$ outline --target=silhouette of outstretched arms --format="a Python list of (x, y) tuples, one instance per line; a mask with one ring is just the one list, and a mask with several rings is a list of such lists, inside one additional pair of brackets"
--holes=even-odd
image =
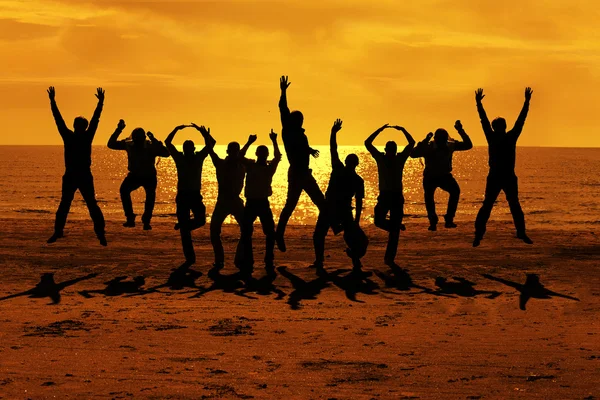
[(73, 132), (69, 129), (68, 129), (60, 112), (57, 105), (55, 98), (55, 89), (52, 85), (47, 91), (51, 104), (51, 110), (60, 135), (64, 138), (67, 135), (71, 134)]
[(407, 146), (404, 149), (401, 154), (407, 158), (409, 157), (415, 146), (415, 141), (413, 137), (411, 135), (404, 127), (398, 126), (396, 125), (391, 127), (402, 132), (405, 136), (408, 142)]
[(253, 134), (250, 134), (246, 143), (242, 148), (240, 151), (239, 156), (241, 158), (245, 158), (246, 153), (249, 148), (257, 139), (257, 135)]
[(98, 99), (97, 105), (89, 124), (87, 131), (88, 135), (93, 139), (97, 129), (99, 122), (100, 116), (102, 112), (105, 94), (105, 91), (100, 87), (95, 90), (97, 91), (95, 95)]
[(279, 102), (279, 106), (282, 126), (286, 126), (290, 113), (289, 108), (287, 104), (287, 90), (291, 83), (288, 80), (288, 76), (282, 76), (280, 79), (280, 84), (281, 94)]
[(373, 142), (376, 138), (381, 132), (389, 127), (389, 124), (385, 124), (370, 135), (365, 141), (365, 146), (374, 158), (382, 153), (376, 149), (373, 144)]
[[(272, 128), (269, 136), (272, 142), (274, 150), (274, 156), (271, 162), (272, 165), (279, 162), (281, 160), (282, 156), (277, 140), (277, 133), (275, 133)], [(275, 167), (276, 169), (276, 164)]]
[(342, 126), (342, 120), (338, 118), (334, 123), (331, 129), (330, 142), (330, 148), (331, 160), (332, 168), (338, 167), (343, 165), (339, 157), (337, 143), (337, 133), (341, 130)]
[(110, 137), (107, 144), (108, 148), (114, 150), (126, 150), (126, 145), (124, 140), (118, 140), (119, 135), (121, 134), (124, 129), (126, 125), (124, 120), (120, 119), (118, 123), (117, 127), (113, 134)]
[(493, 133), (490, 122), (483, 106), (482, 101), (485, 96), (483, 93), (483, 89), (480, 88), (475, 91), (475, 95), (477, 108), (483, 130), (488, 142), (490, 137)]
[(180, 125), (176, 127), (175, 127), (173, 131), (169, 134), (165, 140), (165, 145), (169, 151), (170, 155), (174, 158), (179, 157), (183, 154), (182, 153), (176, 149), (176, 148), (172, 143), (173, 140), (177, 132), (187, 127), (187, 125)]
[(148, 130), (147, 135), (154, 149), (157, 156), (164, 157), (169, 157), (170, 153), (168, 149), (164, 146), (162, 142), (155, 138), (154, 134)]
[(464, 130), (462, 124), (460, 120), (457, 120), (454, 126), (458, 133), (461, 137), (462, 141), (460, 142), (455, 142), (455, 150), (460, 151), (464, 151), (469, 150), (473, 148), (473, 146), (472, 142), (470, 138)]
[(410, 155), (411, 158), (415, 158), (424, 157), (426, 154), (428, 147), (428, 145), (430, 141), (433, 136), (433, 132), (429, 132), (423, 140), (417, 144), (413, 150)]
[(525, 99), (524, 104), (512, 130), (510, 132), (512, 136), (516, 139), (520, 136), (528, 113), (529, 107), (530, 102), (533, 91), (529, 86), (525, 90)]

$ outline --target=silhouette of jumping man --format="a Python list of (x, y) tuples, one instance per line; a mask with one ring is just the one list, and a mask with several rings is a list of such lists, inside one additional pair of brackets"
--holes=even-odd
[(533, 91), (528, 86), (525, 90), (525, 102), (513, 128), (507, 132), (506, 119), (498, 117), (490, 124), (482, 103), (484, 96), (482, 88), (478, 89), (475, 93), (477, 108), (485, 136), (488, 143), (489, 155), (489, 171), (483, 204), (477, 215), (475, 223), (475, 238), (473, 242), (473, 247), (478, 247), (485, 233), (487, 223), (496, 200), (501, 191), (505, 193), (517, 232), (517, 238), (528, 244), (533, 244), (532, 240), (526, 235), (525, 220), (518, 196), (518, 180), (515, 173), (516, 145), (523, 128), (529, 108), (530, 101)]
[(290, 165), (288, 171), (288, 188), (286, 202), (279, 219), (276, 232), (276, 242), (280, 251), (285, 252), (286, 248), (284, 237), (286, 226), (297, 204), (303, 190), (305, 191), (316, 206), (321, 209), (324, 203), (324, 196), (309, 167), (309, 158), (312, 154), (316, 159), (319, 155), (319, 151), (311, 148), (303, 127), (303, 114), (299, 111), (290, 111), (287, 104), (287, 90), (290, 84), (287, 76), (282, 76), (280, 80), (281, 95), (279, 104), (282, 126), (282, 139), (288, 160)]
[(91, 162), (92, 144), (98, 125), (103, 106), (105, 91), (101, 88), (97, 88), (96, 96), (99, 100), (89, 125), (87, 119), (81, 116), (74, 118), (73, 131), (67, 127), (58, 108), (55, 98), (55, 88), (51, 87), (47, 90), (50, 100), (52, 113), (64, 144), (65, 173), (62, 179), (62, 192), (60, 204), (56, 213), (54, 233), (46, 242), (53, 243), (64, 236), (64, 228), (75, 192), (79, 190), (87, 206), (94, 225), (94, 230), (101, 245), (106, 246), (105, 227), (105, 221), (101, 210), (96, 201), (94, 184), (91, 169)]
[(131, 192), (138, 189), (139, 187), (143, 187), (146, 193), (146, 197), (144, 213), (142, 217), (143, 227), (144, 230), (152, 230), (150, 223), (155, 203), (157, 182), (157, 173), (155, 165), (155, 160), (157, 156), (164, 157), (169, 157), (169, 150), (148, 131), (147, 135), (150, 141), (146, 141), (146, 132), (141, 128), (137, 128), (132, 131), (131, 140), (117, 140), (125, 127), (125, 122), (121, 118), (115, 131), (108, 140), (108, 148), (115, 150), (126, 150), (128, 159), (128, 174), (124, 180), (120, 188), (120, 195), (126, 219), (126, 221), (122, 226), (129, 227), (135, 227), (135, 222), (136, 214), (134, 213), (131, 198)]
[[(365, 141), (365, 146), (377, 163), (380, 193), (374, 211), (374, 224), (379, 228), (389, 232), (388, 242), (384, 258), (386, 265), (395, 265), (395, 258), (397, 251), (400, 230), (406, 230), (402, 223), (404, 212), (404, 202), (402, 178), (405, 164), (414, 147), (415, 142), (411, 135), (402, 127), (385, 124), (370, 135)], [(384, 154), (374, 147), (373, 142), (378, 135), (387, 128), (392, 128), (402, 131), (409, 142), (401, 153), (397, 153), (397, 144), (393, 141), (387, 141)], [(389, 211), (390, 219), (386, 217)]]
[[(181, 238), (183, 251), (186, 261), (182, 267), (189, 266), (195, 262), (196, 258), (191, 235), (191, 231), (206, 224), (206, 210), (201, 193), (201, 183), (203, 162), (209, 153), (209, 149), (214, 145), (209, 134), (209, 129), (195, 124), (177, 126), (168, 136), (165, 140), (165, 144), (176, 165), (178, 180), (176, 202), (177, 207), (176, 212), (178, 222), (174, 229), (179, 229)], [(172, 143), (177, 131), (191, 126), (198, 130), (204, 138), (205, 146), (201, 151), (197, 152), (193, 141), (187, 139), (183, 144), (183, 153), (179, 152)], [(194, 218), (190, 220), (190, 212), (193, 213)]]
[[(244, 204), (240, 196), (243, 187), (245, 175), (245, 168), (242, 161), (250, 145), (256, 141), (257, 135), (250, 135), (248, 141), (240, 151), (240, 144), (236, 142), (230, 142), (227, 147), (227, 156), (222, 160), (214, 151), (214, 145), (216, 141), (208, 132), (208, 136), (213, 145), (209, 149), (209, 154), (215, 167), (218, 187), (218, 194), (215, 208), (211, 217), (210, 230), (210, 238), (213, 248), (215, 257), (214, 268), (223, 268), (225, 259), (223, 246), (221, 239), (221, 231), (224, 221), (229, 215), (233, 215), (240, 227), (240, 236), (242, 233), (242, 229), (244, 208)], [(243, 243), (240, 239), (238, 242), (234, 263), (240, 270), (243, 270), (243, 264), (244, 248)]]
[(254, 262), (252, 245), (253, 225), (256, 218), (260, 218), (262, 229), (266, 237), (265, 266), (268, 273), (274, 273), (274, 266), (275, 226), (269, 200), (272, 193), (272, 179), (281, 160), (281, 153), (277, 141), (277, 134), (271, 130), (270, 137), (274, 150), (274, 156), (271, 162), (267, 161), (269, 154), (269, 149), (263, 145), (257, 147), (256, 152), (257, 160), (242, 158), (246, 171), (245, 195), (246, 201), (242, 226), (242, 240), (244, 251), (244, 272), (252, 274)]
[[(460, 121), (461, 120), (457, 120), (454, 127), (464, 141), (459, 141), (449, 140), (449, 133), (444, 129), (437, 129), (435, 134), (429, 133), (424, 140), (418, 143), (411, 154), (412, 158), (425, 157), (425, 166), (423, 179), (424, 197), (428, 218), (430, 223), (429, 230), (434, 232), (437, 229), (438, 217), (436, 213), (434, 195), (437, 187), (449, 193), (449, 200), (446, 215), (444, 216), (446, 228), (457, 228), (454, 219), (459, 200), (460, 192), (460, 188), (452, 174), (452, 156), (455, 151), (464, 151), (472, 149), (473, 145), (469, 137), (464, 130)], [(432, 136), (434, 140), (430, 142)]]
[[(352, 260), (354, 273), (362, 273), (362, 266), (360, 259), (366, 254), (368, 239), (359, 225), (364, 196), (364, 180), (355, 172), (359, 162), (357, 154), (349, 154), (345, 160), (345, 166), (340, 160), (337, 147), (337, 133), (342, 129), (342, 121), (338, 118), (332, 126), (330, 140), (330, 147), (332, 170), (325, 196), (325, 206), (320, 211), (313, 236), (315, 252), (315, 260), (314, 265), (317, 269), (317, 273), (324, 273), (324, 261), (325, 239), (331, 226), (334, 234), (344, 231), (344, 239), (348, 247), (345, 252)], [(356, 212), (354, 217), (352, 214), (352, 197), (356, 198)]]

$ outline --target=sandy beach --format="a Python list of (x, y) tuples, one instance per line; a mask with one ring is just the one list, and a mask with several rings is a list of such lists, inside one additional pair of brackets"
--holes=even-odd
[[(254, 275), (257, 280), (246, 285), (237, 278), (231, 262), (238, 233), (237, 226), (225, 226), (223, 235), (229, 263), (223, 271), (210, 271), (213, 256), (206, 227), (194, 233), (198, 262), (187, 275), (171, 274), (182, 261), (179, 237), (169, 222), (156, 221), (151, 232), (122, 228), (119, 222), (107, 221), (108, 248), (101, 247), (94, 238), (90, 221), (69, 222), (65, 238), (51, 246), (44, 243), (52, 231), (52, 218), (0, 219), (0, 266), (2, 273), (0, 298), (34, 289), (43, 273), (54, 273), (55, 291), (45, 298), (21, 296), (0, 300), (0, 398), (118, 398), (193, 399), (199, 398), (388, 399), (595, 399), (600, 397), (600, 240), (593, 231), (530, 230), (531, 246), (516, 240), (510, 223), (491, 222), (481, 247), (472, 249), (472, 223), (460, 221), (458, 229), (428, 232), (425, 225), (407, 221), (407, 231), (402, 233), (397, 260), (399, 267), (393, 270), (382, 264), (386, 236), (374, 227), (365, 228), (372, 243), (363, 264), (373, 275), (362, 280), (349, 275), (350, 267), (341, 236), (328, 235), (326, 254), (327, 276), (318, 277), (309, 266), (312, 260), (312, 226), (290, 226), (287, 236), (288, 253), (276, 252), (277, 278), (266, 277), (259, 261)], [(546, 289), (578, 300), (551, 295), (544, 299), (531, 298), (521, 310), (519, 289), (497, 279), (523, 284), (527, 274), (536, 274)], [(259, 228), (255, 232), (255, 260), (262, 260), (264, 242)]]

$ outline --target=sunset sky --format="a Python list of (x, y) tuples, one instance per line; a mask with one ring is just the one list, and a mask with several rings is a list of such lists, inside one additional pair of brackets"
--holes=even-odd
[[(484, 101), (490, 117), (503, 115), (511, 127), (522, 105), (524, 86), (534, 87), (531, 111), (520, 144), (532, 146), (600, 146), (600, 121), (597, 112), (600, 89), (600, 4), (596, 1), (537, 0), (481, 1), (468, 0), (372, 1), (338, 0), (241, 1), (92, 1), (0, 0), (0, 53), (3, 63), (0, 78), (0, 117), (4, 131), (0, 138), (0, 144), (60, 144), (60, 138), (54, 126), (45, 89), (52, 84), (56, 87), (58, 104), (69, 126), (76, 115), (91, 117), (96, 101), (93, 93), (98, 85), (106, 89), (106, 102), (95, 144), (104, 144), (121, 117), (127, 122), (126, 134), (139, 125), (163, 139), (175, 125), (192, 121), (209, 126), (219, 143), (245, 139), (249, 133), (259, 133), (259, 142), (266, 142), (269, 129), (280, 130), (277, 105), (280, 75), (290, 75), (289, 99), (291, 108), (304, 111), (307, 133), (312, 144), (326, 144), (332, 122), (338, 117), (344, 120), (340, 144), (356, 144), (385, 122), (402, 125), (420, 141), (427, 132), (443, 126), (451, 132), (455, 120), (460, 118), (477, 146), (485, 143), (475, 110), (474, 89), (483, 87), (487, 95)], [(192, 131), (184, 131), (176, 141), (198, 136)], [(397, 136), (397, 131), (388, 131), (378, 144)]]

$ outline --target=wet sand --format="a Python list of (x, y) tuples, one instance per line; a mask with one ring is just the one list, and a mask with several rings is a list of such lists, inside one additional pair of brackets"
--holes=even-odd
[[(366, 230), (372, 242), (363, 266), (374, 275), (362, 280), (351, 276), (341, 237), (328, 236), (326, 255), (327, 276), (319, 278), (309, 266), (312, 259), (312, 227), (289, 227), (287, 238), (288, 253), (276, 253), (276, 264), (281, 267), (275, 280), (267, 279), (258, 261), (254, 281), (246, 285), (235, 277), (233, 266), (209, 274), (213, 257), (206, 227), (194, 232), (198, 263), (191, 269), (203, 275), (170, 275), (182, 260), (179, 238), (169, 222), (156, 221), (152, 232), (122, 228), (118, 222), (107, 222), (109, 246), (103, 249), (94, 238), (90, 221), (68, 222), (66, 237), (52, 246), (45, 243), (53, 228), (49, 219), (0, 219), (0, 266), (2, 275), (0, 298), (33, 289), (43, 273), (54, 273), (55, 290), (51, 298), (14, 297), (0, 301), (0, 398), (120, 398), (193, 399), (199, 398), (388, 399), (481, 399), (500, 398), (555, 399), (591, 399), (600, 398), (600, 240), (593, 231), (529, 230), (535, 245), (529, 246), (514, 238), (510, 224), (490, 222), (488, 234), (478, 249), (471, 248), (472, 223), (462, 223), (458, 229), (427, 232), (426, 226), (409, 222), (401, 237), (397, 260), (400, 269), (392, 270), (382, 264), (386, 236), (372, 226)], [(499, 278), (523, 285), (527, 274), (535, 272), (548, 290), (580, 300), (556, 297), (528, 300), (525, 311), (519, 308), (519, 289), (489, 278)], [(232, 261), (238, 227), (227, 226), (223, 233), (228, 262)], [(255, 258), (262, 261), (262, 232), (256, 229)], [(83, 278), (63, 288), (61, 282)]]

